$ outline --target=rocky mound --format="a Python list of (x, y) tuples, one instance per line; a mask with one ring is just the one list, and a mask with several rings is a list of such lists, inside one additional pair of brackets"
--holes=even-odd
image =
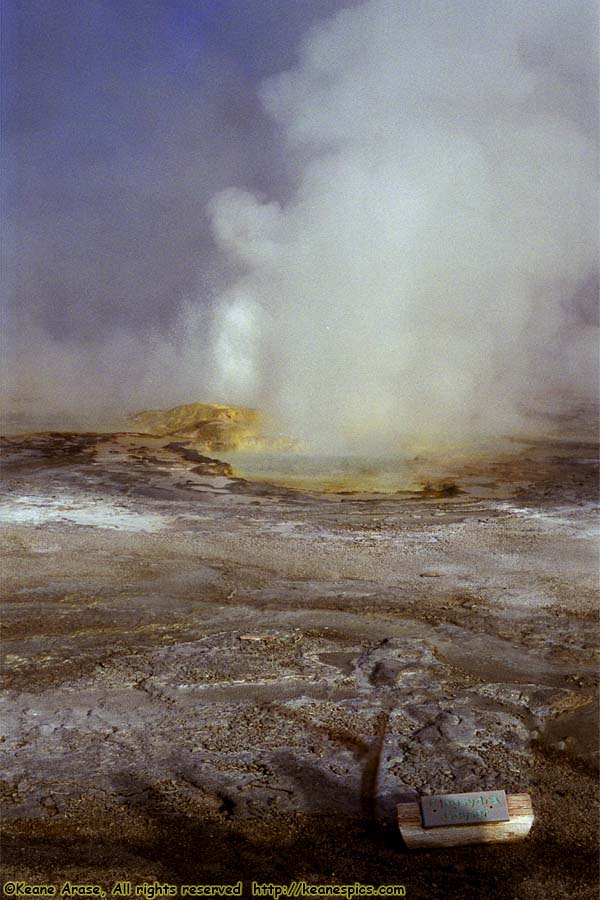
[(130, 417), (130, 421), (137, 431), (160, 436), (171, 436), (188, 439), (212, 451), (224, 451), (263, 446), (269, 441), (263, 434), (263, 422), (261, 414), (256, 410), (243, 407), (232, 407), (220, 404), (204, 403), (192, 403), (164, 410), (149, 410), (139, 412)]

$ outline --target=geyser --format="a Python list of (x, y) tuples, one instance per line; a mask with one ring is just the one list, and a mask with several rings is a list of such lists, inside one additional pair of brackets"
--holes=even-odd
[(453, 440), (510, 431), (521, 426), (520, 406), (538, 395), (593, 394), (597, 369), (594, 329), (575, 301), (595, 270), (597, 250), (595, 16), (594, 5), (579, 1), (486, 4), (369, 0), (313, 28), (301, 45), (298, 64), (262, 85), (262, 101), (286, 143), (294, 187), (284, 200), (271, 200), (234, 187), (218, 194), (210, 204), (214, 233), (237, 274), (218, 301), (213, 330), (218, 392), (230, 402), (258, 406), (278, 417), (283, 430), (321, 448), (388, 450), (410, 437)]
[[(307, 452), (393, 456), (400, 445), (441, 447), (522, 430), (522, 410), (558, 408), (595, 395), (598, 374), (597, 5), (590, 0), (497, 1), (347, 0), (347, 8), (307, 32), (287, 70), (261, 84), (253, 65), (241, 79), (240, 67), (260, 56), (269, 39), (266, 31), (254, 49), (226, 39), (254, 14), (241, 3), (236, 24), (217, 5), (227, 51), (224, 59), (205, 50), (199, 4), (184, 3), (196, 25), (179, 40), (156, 9), (140, 31), (118, 4), (104, 4), (102, 16), (70, 16), (61, 21), (62, 45), (47, 36), (46, 20), (23, 12), (11, 27), (22, 86), (10, 108), (5, 295), (0, 413), (6, 429), (118, 427), (132, 410), (203, 401), (260, 409), (276, 434), (290, 435)], [(344, 0), (308, 0), (291, 20), (282, 4), (253, 4), (273, 25), (284, 21), (300, 42), (302, 23), (344, 4)], [(117, 102), (106, 89), (108, 71), (129, 86)], [(56, 75), (74, 93), (51, 90)], [(129, 53), (138, 38), (148, 52)], [(288, 56), (290, 31), (277, 57)]]

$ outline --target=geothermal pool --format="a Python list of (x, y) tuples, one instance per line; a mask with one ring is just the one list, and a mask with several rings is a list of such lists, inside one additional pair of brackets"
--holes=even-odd
[(318, 454), (228, 452), (227, 458), (242, 477), (269, 482), (283, 486), (320, 491), (360, 491), (380, 493), (391, 493), (420, 490), (421, 485), (415, 477), (413, 460), (409, 453), (383, 457), (362, 455), (341, 456)]
[[(489, 463), (503, 453), (509, 459), (514, 456), (516, 446), (496, 439), (493, 443), (483, 442), (467, 447), (431, 447), (399, 449), (395, 454), (351, 454), (343, 455), (316, 453), (228, 451), (226, 458), (241, 477), (295, 489), (336, 494), (455, 496), (460, 493), (481, 497), (503, 496), (506, 491), (497, 484), (498, 471)], [(513, 487), (517, 487), (518, 475), (513, 472)]]

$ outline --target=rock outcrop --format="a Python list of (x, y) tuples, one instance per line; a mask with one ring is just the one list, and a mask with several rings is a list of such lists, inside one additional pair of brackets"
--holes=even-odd
[(263, 435), (264, 424), (261, 414), (256, 410), (243, 407), (232, 407), (220, 404), (204, 403), (192, 403), (164, 410), (149, 410), (139, 412), (130, 417), (131, 424), (139, 431), (159, 436), (171, 436), (188, 439), (210, 451), (228, 451), (265, 446), (270, 440)]

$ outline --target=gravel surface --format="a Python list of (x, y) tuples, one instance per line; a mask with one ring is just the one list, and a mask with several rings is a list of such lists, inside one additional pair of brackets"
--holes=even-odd
[[(141, 435), (52, 433), (4, 438), (4, 494), (1, 501), (4, 655), (1, 724), (4, 877), (32, 881), (213, 883), (222, 881), (405, 884), (410, 898), (595, 898), (597, 894), (598, 643), (595, 449), (585, 440), (525, 441), (510, 454), (448, 463), (445, 473), (457, 490), (431, 487), (395, 495), (308, 492), (246, 479), (176, 443)], [(536, 817), (531, 836), (522, 844), (410, 852), (403, 847), (394, 818), (397, 802), (429, 793), (494, 789), (531, 793)]]

